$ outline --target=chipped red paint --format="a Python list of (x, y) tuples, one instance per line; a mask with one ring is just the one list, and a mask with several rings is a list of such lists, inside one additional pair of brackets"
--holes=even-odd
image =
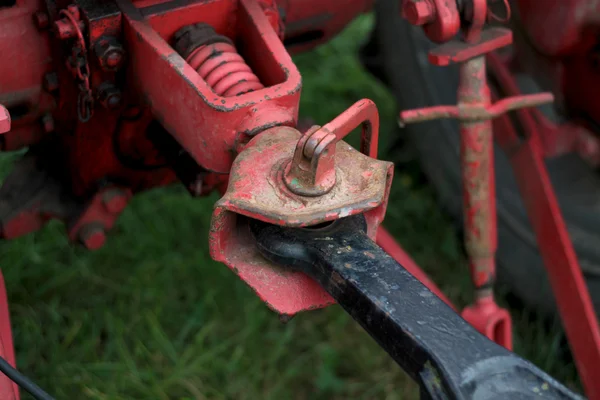
[[(320, 130), (337, 138), (335, 157), (335, 167), (337, 178), (332, 189), (326, 193), (311, 197), (298, 195), (289, 190), (284, 180), (284, 168), (291, 160), (302, 134), (295, 129), (287, 127), (273, 128), (254, 138), (236, 158), (232, 167), (227, 192), (216, 204), (210, 231), (210, 250), (213, 258), (226, 264), (240, 276), (276, 312), (290, 316), (298, 312), (331, 304), (331, 299), (316, 284), (297, 272), (283, 271), (261, 257), (249, 237), (249, 232), (244, 217), (257, 219), (273, 224), (298, 227), (309, 226), (364, 212), (367, 222), (369, 236), (374, 237), (385, 213), (394, 168), (390, 162), (377, 161), (378, 115), (374, 102), (362, 99)], [(362, 124), (363, 126), (362, 154), (339, 139)], [(370, 174), (358, 173), (369, 170)]]
[(551, 93), (507, 98), (492, 104), (490, 91), (487, 81), (487, 71), (485, 54), (510, 44), (512, 40), (511, 32), (502, 28), (489, 28), (482, 30), (488, 12), (486, 0), (478, 0), (473, 3), (473, 22), (463, 34), (462, 40), (453, 40), (432, 50), (429, 58), (432, 63), (439, 65), (460, 62), (459, 71), (458, 106), (441, 106), (416, 110), (403, 111), (400, 115), (400, 124), (412, 123), (442, 118), (456, 118), (460, 120), (461, 154), (461, 166), (463, 190), (464, 239), (469, 261), (470, 272), (475, 291), (476, 302), (464, 310), (463, 317), (480, 331), (491, 339), (508, 348), (513, 347), (510, 332), (511, 321), (508, 311), (496, 307), (493, 296), (493, 287), (495, 280), (495, 257), (497, 242), (492, 119), (510, 110), (552, 102), (553, 97)]
[[(567, 335), (576, 358), (577, 367), (589, 398), (600, 398), (600, 383), (593, 377), (600, 364), (600, 332), (589, 294), (543, 161), (543, 155), (554, 155), (571, 150), (581, 150), (594, 160), (597, 143), (584, 128), (571, 123), (558, 127), (548, 122), (539, 111), (523, 109), (552, 100), (552, 94), (523, 96), (509, 72), (508, 65), (492, 54), (487, 57), (491, 64), (491, 71), (502, 94), (511, 97), (492, 104), (487, 82), (485, 54), (510, 43), (511, 36), (498, 28), (490, 28), (486, 31), (464, 32), (464, 42), (448, 42), (431, 52), (430, 62), (440, 65), (461, 61), (457, 107), (443, 106), (401, 113), (401, 122), (424, 121), (439, 118), (458, 118), (461, 122), (461, 160), (462, 164), (466, 246), (469, 257), (473, 282), (477, 290), (475, 303), (464, 310), (462, 316), (484, 334), (510, 349), (510, 315), (496, 305), (493, 298), (494, 256), (496, 245), (496, 233), (491, 119), (495, 118), (495, 138), (511, 158), (518, 184), (537, 238)], [(519, 5), (536, 5), (535, 9), (524, 10), (529, 17), (546, 18), (551, 13), (562, 22), (564, 17), (570, 18), (575, 10), (571, 9), (564, 16), (560, 8), (585, 2), (539, 2), (520, 0)], [(510, 119), (504, 113), (511, 109), (516, 111), (517, 119), (526, 136), (524, 142), (519, 139)], [(552, 37), (541, 43), (539, 35), (535, 44), (548, 51), (553, 50), (558, 56), (557, 42), (548, 42)], [(537, 26), (529, 26), (529, 31), (555, 26), (539, 19)], [(540, 65), (539, 58), (526, 56), (525, 67), (532, 59)], [(474, 6), (485, 7), (485, 0), (476, 0)], [(563, 46), (567, 46), (569, 38), (564, 38)], [(475, 22), (470, 29), (480, 29)], [(569, 100), (567, 90), (564, 100)], [(565, 29), (572, 29), (568, 22)], [(556, 132), (563, 127), (565, 132)], [(479, 15), (487, 14), (480, 10)]]
[[(393, 173), (392, 164), (377, 161), (378, 117), (374, 103), (364, 100), (305, 137), (306, 145), (299, 146), (298, 109), (302, 80), (289, 54), (304, 51), (330, 39), (357, 15), (370, 9), (375, 0), (218, 0), (191, 2), (160, 0), (118, 0), (114, 2), (79, 2), (77, 8), (67, 0), (52, 1), (49, 8), (37, 0), (16, 0), (16, 6), (0, 8), (1, 53), (7, 62), (0, 63), (0, 101), (13, 120), (0, 107), (0, 147), (4, 152), (43, 143), (17, 164), (0, 191), (0, 238), (13, 238), (41, 228), (52, 217), (67, 222), (69, 237), (92, 250), (103, 245), (107, 233), (134, 194), (181, 180), (195, 197), (217, 190), (223, 194), (214, 211), (210, 234), (210, 255), (228, 265), (274, 310), (287, 319), (300, 311), (328, 306), (334, 300), (307, 276), (271, 265), (257, 253), (245, 223), (248, 216), (279, 225), (303, 227), (364, 212), (370, 238), (374, 238), (385, 213)], [(494, 304), (491, 290), (494, 274), (495, 229), (490, 119), (516, 109), (549, 102), (553, 96), (546, 94), (514, 97), (491, 103), (485, 77), (485, 53), (512, 43), (512, 32), (501, 28), (481, 30), (487, 16), (484, 0), (475, 0), (471, 23), (463, 41), (449, 41), (459, 31), (460, 22), (455, 0), (404, 1), (403, 12), (435, 42), (448, 42), (430, 54), (430, 61), (438, 65), (463, 62), (459, 106), (445, 106), (402, 114), (407, 123), (447, 116), (462, 120), (467, 245), (478, 300), (462, 314), (484, 333), (510, 348), (510, 318)], [(514, 153), (515, 164), (528, 170), (517, 175), (546, 261), (571, 342), (580, 341), (574, 347), (582, 377), (591, 398), (600, 392), (590, 377), (600, 364), (599, 343), (589, 299), (539, 154), (541, 148), (548, 156), (578, 150), (594, 163), (600, 162), (598, 139), (580, 125), (554, 126), (537, 117), (541, 134), (520, 148), (510, 137), (495, 136)], [(573, 110), (600, 119), (600, 108), (595, 100), (598, 65), (595, 46), (598, 1), (551, 1), (519, 0), (520, 10), (538, 58), (522, 67), (549, 63), (556, 96)], [(237, 76), (221, 79), (235, 66), (220, 64), (218, 77), (192, 54), (183, 55), (173, 39), (182, 27), (204, 22), (230, 42), (230, 47), (204, 44), (225, 61), (235, 59)], [(298, 166), (315, 168), (307, 178), (328, 188), (302, 197), (290, 189), (301, 173), (296, 169), (285, 184), (285, 167), (290, 161), (298, 148)], [(378, 241), (420, 280), (449, 302), (385, 231), (379, 230)], [(0, 353), (14, 362), (3, 283), (0, 278)], [(82, 87), (93, 94), (93, 114), (87, 122), (76, 114)], [(340, 139), (362, 123), (364, 129), (360, 153)], [(547, 36), (546, 25), (531, 20), (565, 18)], [(9, 386), (0, 378), (0, 398), (9, 397)], [(521, 121), (531, 132), (531, 122), (520, 111)], [(541, 201), (542, 211), (534, 211), (533, 201)], [(533, 182), (534, 189), (526, 191), (526, 180)]]

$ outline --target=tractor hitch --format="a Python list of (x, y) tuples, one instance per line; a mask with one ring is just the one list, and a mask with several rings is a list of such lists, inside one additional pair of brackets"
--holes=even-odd
[[(364, 214), (367, 222), (368, 235), (374, 238), (385, 214), (393, 173), (393, 163), (376, 160), (379, 121), (377, 108), (371, 100), (360, 100), (324, 127), (314, 127), (303, 134), (291, 127), (276, 127), (261, 133), (248, 142), (233, 163), (226, 193), (216, 204), (211, 224), (209, 242), (212, 259), (225, 263), (249, 285), (270, 308), (286, 318), (300, 311), (324, 307), (334, 303), (332, 298), (304, 274), (282, 269), (269, 262), (257, 252), (253, 239), (239, 217), (243, 216), (277, 225), (292, 227), (312, 226), (356, 214)], [(362, 124), (361, 152), (341, 140)]]
[(248, 225), (255, 239), (258, 250), (265, 258), (311, 277), (338, 302), (421, 387), (421, 397), (428, 399), (525, 399), (542, 397), (548, 399), (577, 399), (581, 398), (532, 364), (483, 336), (373, 241), (367, 233), (368, 226), (364, 215), (356, 215), (334, 221), (324, 226), (297, 228), (277, 226), (256, 220), (249, 220)]

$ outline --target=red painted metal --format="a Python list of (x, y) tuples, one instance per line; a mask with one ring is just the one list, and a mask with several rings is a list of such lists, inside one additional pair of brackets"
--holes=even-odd
[(598, 16), (600, 12), (600, 2), (593, 0), (516, 0), (522, 29), (526, 31), (528, 37), (534, 44), (537, 50), (549, 56), (559, 56), (578, 51), (583, 48), (595, 47), (596, 41), (594, 37), (598, 32)]
[[(14, 367), (16, 364), (11, 328), (9, 312), (7, 296), (2, 272), (0, 270), (0, 357), (5, 359)], [(0, 399), (13, 400), (19, 400), (20, 396), (19, 393), (18, 386), (4, 375), (0, 373)]]
[(0, 105), (0, 134), (10, 131), (11, 127), (11, 120), (10, 115), (8, 111), (4, 106)]
[[(289, 189), (284, 177), (286, 166), (292, 162), (295, 148), (307, 148), (299, 143), (307, 143), (315, 134), (311, 129), (303, 135), (294, 128), (286, 127), (273, 128), (253, 138), (235, 160), (232, 167), (227, 192), (216, 204), (212, 219), (209, 240), (211, 255), (215, 260), (223, 262), (237, 274), (275, 311), (287, 318), (301, 311), (326, 306), (334, 302), (318, 285), (303, 274), (280, 268), (265, 261), (260, 255), (251, 238), (244, 218), (252, 218), (279, 225), (298, 227), (312, 226), (362, 212), (366, 216), (368, 236), (374, 238), (385, 213), (394, 168), (391, 163), (376, 160), (379, 122), (377, 108), (371, 100), (363, 100), (356, 103), (334, 120), (317, 130), (324, 133), (323, 137), (336, 137), (335, 161), (326, 166), (335, 170), (336, 183), (329, 191), (308, 196), (298, 195)], [(362, 124), (361, 152), (355, 150), (340, 139)], [(322, 150), (316, 150), (303, 156), (312, 158)]]
[(493, 286), (495, 279), (495, 256), (497, 245), (496, 211), (494, 169), (492, 119), (507, 111), (551, 102), (554, 98), (550, 93), (526, 96), (514, 96), (492, 105), (490, 89), (488, 85), (485, 54), (512, 43), (511, 32), (501, 28), (482, 29), (488, 14), (486, 0), (476, 0), (473, 4), (471, 25), (463, 33), (463, 40), (449, 42), (431, 51), (430, 61), (439, 65), (447, 65), (452, 62), (461, 62), (459, 69), (458, 105), (454, 107), (446, 106), (404, 111), (400, 115), (400, 125), (440, 118), (456, 117), (461, 121), (460, 133), (461, 139), (461, 165), (463, 185), (463, 209), (465, 232), (465, 245), (469, 259), (470, 272), (475, 291), (475, 303), (464, 310), (462, 316), (482, 333), (507, 348), (512, 348), (511, 321), (509, 313), (495, 304), (493, 296)]
[[(534, 229), (542, 257), (545, 264), (561, 318), (572, 350), (575, 356), (576, 364), (587, 395), (591, 399), (600, 398), (600, 384), (595, 377), (600, 360), (600, 331), (590, 296), (559, 207), (544, 161), (547, 146), (543, 142), (544, 124), (539, 130), (535, 115), (535, 110), (519, 110), (516, 115), (525, 137), (524, 141), (520, 139), (510, 118), (503, 116), (495, 121), (495, 138), (509, 156), (514, 170), (520, 172), (515, 174), (531, 223)], [(492, 53), (489, 57), (490, 72), (495, 78), (504, 95), (515, 95), (520, 92), (502, 60)]]
[[(587, 129), (596, 129), (594, 125), (600, 120), (600, 105), (596, 89), (600, 84), (600, 72), (598, 52), (598, 35), (600, 31), (600, 2), (593, 0), (517, 0), (520, 36), (516, 43), (516, 54), (513, 70), (524, 72), (535, 77), (545, 90), (551, 90), (559, 102), (559, 106), (584, 128), (591, 122)], [(574, 135), (581, 138), (578, 145), (570, 145), (583, 152), (584, 158), (595, 162), (598, 157), (597, 144), (590, 144), (598, 140), (585, 134), (581, 137), (578, 127)], [(549, 129), (542, 134), (542, 140), (546, 135), (554, 136), (555, 130)], [(595, 151), (593, 155), (588, 151)]]
[(405, 251), (389, 232), (382, 226), (380, 226), (377, 232), (376, 243), (387, 253), (392, 257), (417, 279), (449, 306), (456, 311), (456, 308), (436, 284), (429, 278), (425, 272), (421, 270), (415, 262)]
[[(43, 5), (37, 0), (16, 0), (16, 6), (0, 9), (0, 53), (8, 62), (0, 63), (0, 111), (0, 146), (5, 152), (36, 144), (0, 188), (0, 237), (10, 239), (41, 228), (50, 218), (66, 222), (70, 238), (93, 250), (103, 245), (107, 233), (134, 193), (182, 180), (192, 195), (205, 195), (216, 189), (225, 194), (215, 208), (210, 233), (211, 255), (234, 270), (273, 309), (286, 318), (300, 311), (326, 306), (334, 301), (307, 276), (274, 267), (257, 253), (245, 224), (248, 217), (286, 226), (308, 226), (359, 213), (366, 214), (369, 236), (378, 238), (380, 245), (448, 303), (450, 302), (380, 226), (385, 214), (393, 170), (391, 164), (377, 161), (378, 112), (372, 101), (360, 101), (329, 123), (302, 134), (296, 129), (302, 78), (288, 54), (305, 50), (329, 40), (357, 15), (370, 9), (375, 0), (217, 0), (197, 2), (173, 2), (165, 0), (117, 0), (116, 4), (59, 0)], [(487, 19), (503, 19), (488, 12), (483, 0), (474, 1), (464, 41), (450, 41), (430, 53), (430, 60), (438, 65), (463, 62), (458, 107), (440, 107), (401, 116), (411, 122), (443, 117), (459, 118), (462, 122), (462, 166), (465, 179), (466, 238), (473, 280), (478, 294), (475, 304), (462, 314), (488, 336), (510, 348), (510, 318), (494, 304), (491, 290), (494, 274), (495, 231), (490, 119), (520, 108), (549, 102), (549, 94), (522, 96), (491, 103), (485, 77), (485, 53), (512, 43), (511, 32), (500, 28), (481, 30)], [(528, 28), (534, 44), (547, 56), (563, 58), (557, 94), (572, 110), (600, 119), (593, 84), (598, 67), (585, 62), (597, 33), (592, 2), (571, 0), (562, 38), (540, 36), (547, 23)], [(577, 329), (591, 329), (590, 305), (585, 291), (568, 300), (583, 283), (574, 271), (577, 266), (551, 192), (547, 207), (531, 218), (540, 233), (549, 214), (557, 237), (539, 239), (545, 258), (555, 256), (551, 274), (562, 308), (571, 341), (582, 340), (575, 350), (586, 388), (590, 385), (590, 372), (599, 365), (597, 333), (577, 333)], [(448, 42), (460, 30), (460, 16), (454, 0), (404, 0), (402, 13), (436, 42)], [(538, 142), (548, 155), (580, 149), (596, 164), (600, 158), (600, 147), (590, 131), (577, 124), (547, 126)], [(525, 151), (518, 162), (531, 168), (519, 177), (523, 192), (526, 178), (534, 181), (533, 199), (549, 190), (543, 174), (530, 177), (540, 170), (532, 151)], [(550, 19), (556, 17), (559, 1), (542, 7), (533, 0), (519, 0), (522, 20), (536, 20), (534, 5)], [(6, 356), (14, 362), (5, 304), (0, 284), (0, 335)], [(361, 153), (340, 140), (358, 125), (363, 125)], [(208, 43), (193, 27), (200, 23), (211, 28), (221, 39)], [(582, 355), (586, 345), (595, 349)], [(556, 264), (563, 260), (571, 269)], [(579, 313), (572, 308), (583, 305)]]
[(457, 6), (456, 1), (438, 0), (402, 0), (402, 16), (412, 24), (421, 26), (429, 39), (437, 43), (442, 43), (451, 39), (459, 32), (460, 26), (460, 17)]
[(228, 97), (235, 96), (264, 88), (258, 77), (256, 76), (238, 53), (233, 45), (228, 43), (214, 43), (216, 44), (202, 46), (194, 51), (188, 58), (187, 61), (219, 96)]
[(96, 193), (84, 210), (78, 216), (74, 223), (70, 224), (69, 231), (69, 238), (74, 241), (80, 241), (88, 250), (96, 250), (104, 245), (106, 238), (106, 232), (112, 228), (116, 220), (120, 214), (126, 207), (128, 202), (132, 195), (131, 191), (126, 188), (113, 187), (104, 188)]

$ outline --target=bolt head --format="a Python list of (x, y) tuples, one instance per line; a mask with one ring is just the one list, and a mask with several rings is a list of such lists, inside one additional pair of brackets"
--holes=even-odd
[(106, 102), (108, 110), (109, 109), (115, 109), (119, 107), (121, 103), (121, 94), (119, 93), (112, 93), (108, 98)]
[(106, 65), (110, 67), (111, 68), (116, 68), (121, 64), (123, 57), (123, 53), (119, 51), (111, 51), (106, 57)]
[(48, 28), (50, 24), (50, 19), (48, 13), (47, 13), (43, 11), (36, 11), (33, 16), (36, 27), (40, 30), (44, 30)]
[(122, 96), (120, 90), (111, 83), (110, 82), (106, 82), (101, 84), (98, 88), (98, 99), (102, 105), (104, 107), (109, 110), (113, 110), (119, 108), (121, 104)]
[(102, 247), (106, 240), (106, 236), (104, 230), (100, 224), (89, 224), (83, 226), (80, 231), (79, 236), (79, 240), (83, 246), (89, 250), (96, 250)]
[(435, 16), (435, 11), (432, 5), (429, 0), (404, 0), (402, 10), (402, 15), (410, 24), (418, 26), (424, 25), (430, 22), (432, 22)]
[(101, 67), (104, 71), (111, 72), (117, 71), (119, 69), (123, 66), (125, 59), (125, 50), (115, 38), (111, 37), (102, 37), (95, 43), (94, 48), (97, 57)]

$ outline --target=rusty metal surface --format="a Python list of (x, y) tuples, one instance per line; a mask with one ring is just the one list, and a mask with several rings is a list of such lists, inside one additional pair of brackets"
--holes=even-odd
[(311, 198), (295, 195), (283, 184), (282, 169), (290, 160), (297, 142), (300, 137), (299, 132), (292, 128), (280, 127), (265, 132), (250, 142), (248, 146), (236, 159), (231, 172), (228, 191), (223, 198), (217, 202), (216, 207), (222, 207), (241, 214), (276, 224), (290, 226), (308, 226), (369, 210), (381, 206), (386, 198), (385, 187), (391, 176), (392, 164), (372, 159), (362, 154), (343, 141), (338, 142), (336, 146), (336, 161), (337, 183), (329, 192), (318, 197)]
[[(276, 312), (290, 316), (298, 312), (331, 304), (332, 300), (315, 284), (299, 273), (280, 270), (258, 255), (253, 242), (249, 239), (245, 218), (251, 218), (278, 225), (300, 227), (311, 226), (356, 214), (364, 214), (367, 221), (368, 234), (374, 238), (385, 213), (393, 172), (393, 165), (388, 162), (379, 161), (364, 154), (377, 155), (378, 122), (376, 108), (372, 102), (364, 100), (358, 102), (330, 123), (321, 128), (325, 136), (332, 135), (337, 138), (342, 138), (355, 127), (364, 123), (362, 153), (340, 140), (336, 144), (335, 158), (329, 166), (335, 169), (335, 185), (328, 192), (313, 196), (298, 195), (289, 190), (284, 180), (284, 169), (292, 159), (302, 134), (294, 128), (278, 127), (268, 130), (253, 138), (235, 160), (231, 170), (227, 192), (216, 204), (212, 220), (209, 240), (211, 255), (215, 260), (223, 262), (234, 271)], [(308, 140), (311, 131), (303, 137)]]
[[(543, 162), (544, 140), (548, 151), (556, 151), (550, 144), (560, 142), (551, 136), (540, 139), (533, 112), (519, 109), (535, 103), (521, 95), (514, 81), (497, 57), (491, 55), (492, 69), (500, 87), (514, 97), (492, 106), (484, 54), (510, 43), (510, 34), (488, 35), (484, 32), (464, 32), (463, 44), (451, 43), (434, 50), (429, 61), (442, 66), (462, 59), (458, 95), (459, 104), (455, 107), (444, 106), (407, 112), (399, 119), (426, 120), (436, 117), (458, 117), (461, 121), (461, 162), (462, 166), (466, 248), (468, 252), (472, 278), (476, 291), (476, 301), (463, 311), (463, 317), (484, 334), (500, 343), (510, 346), (510, 316), (493, 301), (494, 259), (496, 236), (494, 186), (491, 118), (499, 117), (496, 122), (500, 129), (496, 137), (511, 158), (520, 190), (533, 226), (563, 322), (576, 358), (576, 363), (588, 396), (595, 399), (600, 396), (597, 381), (591, 377), (600, 364), (600, 332), (589, 294)], [(498, 115), (509, 109), (518, 109), (516, 114), (526, 135), (526, 140), (522, 144), (507, 115)], [(485, 8), (485, 1), (478, 0), (472, 4)], [(477, 109), (473, 118), (468, 118), (472, 109)], [(554, 96), (547, 94), (546, 101)], [(540, 95), (537, 100), (545, 100)], [(574, 143), (581, 139), (573, 138)]]

